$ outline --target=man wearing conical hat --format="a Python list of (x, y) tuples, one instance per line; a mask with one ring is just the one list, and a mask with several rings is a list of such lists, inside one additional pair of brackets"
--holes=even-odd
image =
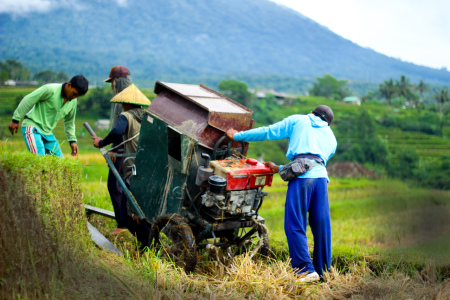
[[(112, 98), (111, 103), (122, 103), (123, 112), (119, 116), (115, 126), (104, 139), (97, 137), (92, 137), (94, 146), (98, 148), (102, 148), (119, 140), (123, 140), (122, 144), (124, 149), (124, 154), (136, 154), (142, 118), (145, 111), (142, 106), (150, 106), (150, 101), (133, 83), (130, 86)], [(138, 240), (144, 243), (148, 238), (148, 230), (137, 225), (127, 213), (127, 198), (122, 194), (120, 198), (120, 214), (126, 221), (126, 226), (133, 234), (137, 236)], [(132, 167), (134, 163), (134, 158), (130, 158), (125, 161), (122, 166), (123, 170), (123, 178), (128, 188), (132, 172)]]
[[(119, 116), (116, 125), (104, 139), (91, 137), (94, 139), (94, 146), (97, 147), (102, 148), (121, 138), (126, 141), (123, 145), (124, 149), (124, 154), (135, 153), (137, 149), (138, 140), (138, 136), (136, 136), (140, 130), (142, 118), (145, 111), (142, 109), (142, 105), (149, 106), (151, 102), (133, 83), (130, 86), (112, 98), (111, 103), (121, 103), (123, 111)], [(131, 167), (134, 163), (134, 159), (128, 159), (123, 166), (123, 170), (124, 179), (129, 182), (131, 171)]]
[[(109, 169), (107, 184), (107, 186), (114, 209), (117, 226), (110, 234), (114, 235), (127, 230), (126, 223), (126, 210), (122, 214), (120, 209), (122, 202), (127, 201), (122, 199), (123, 195), (121, 194), (118, 181), (111, 169)], [(132, 84), (131, 74), (128, 68), (124, 66), (115, 66), (111, 68), (108, 78), (103, 81), (109, 83), (110, 83), (113, 92), (117, 95)], [(121, 103), (111, 103), (111, 129), (114, 128), (118, 120), (119, 116), (123, 111)], [(125, 157), (110, 157), (116, 169), (122, 177), (123, 174), (123, 169), (122, 165)], [(123, 154), (124, 148), (121, 146), (108, 153), (112, 154)], [(122, 142), (122, 138), (116, 138), (111, 146), (114, 148)]]

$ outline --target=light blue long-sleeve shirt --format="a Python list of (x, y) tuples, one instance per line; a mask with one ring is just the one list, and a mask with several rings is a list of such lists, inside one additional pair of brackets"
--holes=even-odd
[[(270, 140), (277, 140), (289, 138), (289, 146), (285, 157), (292, 161), (297, 155), (304, 154), (312, 154), (317, 155), (323, 159), (325, 165), (330, 158), (334, 155), (337, 145), (336, 139), (332, 131), (327, 122), (312, 114), (306, 115), (294, 115), (286, 118), (279, 122), (267, 127), (262, 127), (245, 131), (239, 132), (234, 135), (234, 140), (239, 141), (248, 142)], [(328, 174), (325, 166), (318, 165), (312, 169), (297, 178), (326, 178), (329, 182)]]

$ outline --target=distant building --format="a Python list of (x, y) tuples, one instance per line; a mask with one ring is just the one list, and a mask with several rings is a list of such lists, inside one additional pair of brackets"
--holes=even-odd
[(276, 101), (278, 104), (282, 104), (286, 102), (287, 100), (290, 104), (291, 103), (293, 98), (292, 96), (285, 93), (279, 92), (273, 89), (251, 89), (250, 92), (254, 93), (257, 97), (259, 100), (263, 99), (269, 95), (270, 94), (271, 94), (275, 97)]
[(38, 85), (38, 82), (36, 81), (16, 81), (16, 85), (19, 86), (34, 86)]
[(95, 124), (96, 129), (99, 130), (106, 130), (110, 128), (110, 120), (102, 119), (101, 120), (97, 120)]
[(36, 81), (17, 81), (10, 79), (5, 82), (4, 81), (4, 85), (13, 86), (34, 86), (38, 85), (38, 82)]
[(16, 85), (16, 81), (10, 79), (6, 81), (5, 80), (4, 85), (12, 86), (15, 86)]
[(361, 99), (359, 97), (355, 96), (348, 96), (350, 97), (345, 97), (343, 100), (344, 103), (348, 103), (352, 104), (361, 105)]

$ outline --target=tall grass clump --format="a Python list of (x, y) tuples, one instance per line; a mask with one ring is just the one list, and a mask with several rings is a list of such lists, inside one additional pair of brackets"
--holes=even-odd
[(0, 293), (6, 298), (19, 294), (30, 298), (48, 295), (58, 296), (64, 289), (62, 285), (66, 279), (70, 278), (72, 272), (76, 271), (80, 257), (88, 252), (90, 247), (90, 239), (86, 227), (86, 220), (78, 181), (81, 174), (79, 165), (70, 161), (47, 156), (43, 157), (24, 152), (16, 152), (3, 145), (0, 156), (0, 215), (1, 223), (0, 238), (1, 242), (0, 255), (0, 276), (2, 280), (2, 287)]
[[(111, 260), (106, 254), (99, 254), (90, 240), (80, 186), (82, 168), (78, 162), (49, 156), (37, 156), (24, 151), (19, 151), (3, 143), (0, 148), (0, 299), (7, 299), (57, 299), (82, 297), (86, 299), (111, 298), (122, 299), (131, 295), (129, 289), (117, 279), (117, 274), (131, 273), (121, 266), (121, 261)], [(139, 289), (144, 294), (149, 293)]]

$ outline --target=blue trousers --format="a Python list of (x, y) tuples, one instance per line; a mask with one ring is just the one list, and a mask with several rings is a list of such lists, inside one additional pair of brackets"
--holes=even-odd
[[(329, 270), (331, 263), (331, 236), (330, 213), (328, 197), (327, 179), (323, 178), (311, 179), (298, 178), (289, 182), (285, 206), (285, 231), (287, 238), (292, 267), (296, 273), (311, 273), (315, 271), (321, 276), (324, 270)], [(308, 243), (306, 234), (307, 226), (307, 214), (309, 211), (309, 222), (314, 239), (313, 261), (312, 262), (308, 249)]]
[(36, 127), (32, 126), (21, 127), (22, 134), (28, 149), (31, 153), (44, 156), (45, 155), (50, 155), (57, 156), (63, 158), (62, 152), (60, 148), (60, 145), (54, 134), (46, 135), (42, 134)]

